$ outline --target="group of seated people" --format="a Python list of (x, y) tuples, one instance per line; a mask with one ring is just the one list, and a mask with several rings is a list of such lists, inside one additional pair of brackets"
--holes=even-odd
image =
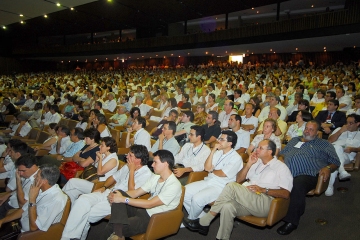
[[(329, 88), (327, 82), (334, 81), (330, 74), (324, 79), (325, 72), (303, 71), (303, 79), (291, 79), (293, 92), (289, 90), (287, 71), (282, 72), (282, 89), (275, 86), (279, 79), (279, 71), (273, 69), (269, 76), (251, 73), (246, 80), (242, 75), (229, 74), (202, 81), (207, 84), (199, 89), (192, 75), (184, 81), (177, 81), (173, 93), (165, 86), (159, 89), (144, 87), (150, 81), (138, 81), (126, 74), (127, 82), (119, 84), (117, 93), (110, 88), (103, 90), (95, 86), (87, 90), (67, 86), (68, 92), (63, 94), (57, 93), (39, 98), (26, 94), (30, 103), (16, 104), (13, 99), (4, 97), (1, 122), (9, 115), (15, 116), (8, 127), (0, 132), (4, 144), (0, 162), (0, 178), (9, 180), (0, 198), (0, 225), (20, 218), (23, 231), (47, 230), (51, 224), (59, 222), (68, 196), (71, 201), (72, 208), (61, 239), (86, 239), (91, 224), (111, 214), (110, 220), (103, 233), (105, 239), (115, 240), (144, 233), (152, 215), (174, 209), (179, 205), (181, 196), (181, 185), (185, 185), (184, 207), (188, 215), (183, 221), (183, 226), (206, 235), (212, 220), (220, 213), (220, 226), (216, 239), (230, 239), (234, 217), (252, 215), (260, 217), (267, 216), (273, 198), (290, 198), (290, 205), (283, 225), (276, 231), (283, 235), (289, 234), (299, 226), (301, 215), (305, 212), (306, 193), (315, 188), (319, 174), (329, 181), (329, 187), (325, 192), (325, 196), (333, 196), (336, 177), (347, 181), (351, 176), (343, 166), (355, 160), (356, 153), (360, 151), (359, 116), (360, 96), (353, 95), (349, 87), (337, 83), (335, 89)], [(96, 168), (97, 180), (104, 182), (104, 186), (92, 192), (94, 182), (67, 174), (62, 166), (67, 163), (75, 163), (81, 169), (92, 166)], [(126, 165), (119, 168), (118, 146), (109, 129), (120, 127), (126, 135)], [(49, 132), (49, 138), (41, 144), (27, 144), (19, 139), (26, 138), (32, 128), (42, 128)], [(208, 172), (208, 176), (202, 181), (187, 183), (189, 172)], [(78, 121), (74, 129), (60, 123), (61, 118), (69, 118)], [(47, 150), (48, 154), (41, 157), (34, 157), (39, 150)], [(149, 130), (149, 122), (156, 121), (158, 126)], [(204, 207), (212, 203), (210, 211), (205, 212)], [(150, 192), (148, 199), (137, 198)], [(162, 116), (153, 116), (156, 110)], [(17, 210), (7, 215), (9, 209)], [(152, 95), (158, 89), (160, 94)]]

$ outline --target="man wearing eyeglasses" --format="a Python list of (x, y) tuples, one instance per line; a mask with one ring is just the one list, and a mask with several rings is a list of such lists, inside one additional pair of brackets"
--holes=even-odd
[(241, 156), (234, 150), (237, 140), (237, 135), (231, 131), (223, 131), (216, 143), (209, 156), (205, 162), (204, 167), (205, 171), (210, 172), (204, 180), (191, 183), (186, 186), (184, 201), (184, 206), (188, 213), (189, 213), (188, 218), (184, 218), (183, 222), (185, 226), (191, 229), (196, 225), (196, 220), (200, 215), (204, 207), (209, 203), (215, 201), (220, 194), (227, 183), (236, 181), (236, 174), (243, 168), (243, 162)]
[(352, 176), (344, 168), (344, 164), (348, 164), (352, 161), (354, 161), (356, 153), (360, 151), (360, 133), (358, 130), (360, 123), (360, 116), (355, 114), (350, 114), (347, 118), (347, 123), (341, 127), (337, 128), (333, 132), (329, 137), (328, 141), (333, 144), (333, 145), (341, 163), (337, 171), (334, 171), (331, 175), (329, 182), (329, 185), (325, 193), (326, 196), (332, 196), (334, 192), (333, 187), (335, 180), (339, 172), (339, 179), (344, 180), (348, 179)]
[(246, 165), (237, 175), (236, 182), (227, 184), (222, 192), (206, 215), (196, 221), (195, 230), (202, 234), (207, 235), (211, 221), (220, 213), (220, 226), (216, 238), (219, 239), (230, 239), (231, 232), (233, 227), (233, 219), (237, 216), (241, 216), (252, 215), (258, 217), (267, 217), (273, 197), (289, 198), (293, 182), (293, 178), (289, 169), (284, 163), (277, 159), (275, 155), (276, 151), (276, 144), (271, 140), (267, 139), (261, 141), (256, 151), (252, 153)]
[[(181, 150), (175, 157), (175, 166), (177, 166), (173, 171), (176, 177), (180, 178), (180, 182), (185, 185), (187, 178), (182, 177), (185, 173), (192, 172), (199, 172), (204, 170), (204, 164), (209, 155), (211, 151), (209, 147), (205, 145), (204, 140), (205, 131), (202, 127), (197, 125), (193, 125), (190, 130), (189, 137), (190, 142), (185, 144), (181, 149)], [(178, 167), (180, 164), (184, 167)]]

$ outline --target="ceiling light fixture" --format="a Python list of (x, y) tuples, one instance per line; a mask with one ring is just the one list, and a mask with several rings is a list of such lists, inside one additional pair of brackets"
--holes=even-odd
[(6, 26), (1, 27), (4, 29), (6, 29)]
[(72, 7), (69, 9), (72, 11), (75, 9)]
[(20, 21), (21, 24), (24, 24), (24, 21)]
[(45, 14), (44, 17), (45, 18), (49, 17)]
[(23, 17), (23, 14), (18, 15), (21, 17)]
[(60, 7), (61, 7), (61, 4), (60, 3), (56, 3), (57, 6)]

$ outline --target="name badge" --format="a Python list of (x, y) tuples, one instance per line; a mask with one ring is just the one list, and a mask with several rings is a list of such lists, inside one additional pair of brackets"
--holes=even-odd
[(294, 147), (296, 148), (300, 148), (304, 143), (305, 142), (301, 142), (301, 141), (297, 143)]

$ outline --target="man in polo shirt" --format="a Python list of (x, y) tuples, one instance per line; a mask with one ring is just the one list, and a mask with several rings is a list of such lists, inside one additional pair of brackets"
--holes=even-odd
[(56, 155), (54, 154), (59, 154), (61, 155), (65, 153), (65, 152), (71, 144), (72, 143), (69, 134), (70, 136), (70, 130), (67, 126), (63, 125), (60, 125), (57, 131), (58, 135), (58, 139), (57, 143), (53, 144), (49, 153), (49, 154)]
[[(112, 190), (118, 190), (127, 191), (136, 189), (140, 187), (153, 175), (147, 165), (149, 157), (148, 151), (144, 145), (132, 145), (130, 148), (129, 154), (127, 154), (127, 164), (107, 179), (102, 187), (89, 194), (82, 194), (74, 203), (62, 234), (62, 240), (75, 239), (86, 239), (90, 224), (97, 222), (107, 215), (111, 214), (111, 206), (107, 198), (107, 197)], [(116, 185), (110, 188), (114, 184)]]
[(117, 101), (113, 98), (115, 98), (115, 94), (111, 92), (109, 94), (108, 92), (107, 98), (108, 96), (108, 100), (106, 100), (103, 106), (103, 109), (109, 110), (110, 112), (114, 112), (114, 111), (117, 105), (116, 102)]
[(241, 98), (242, 94), (242, 91), (240, 89), (236, 89), (235, 91), (234, 89), (234, 103), (238, 108), (239, 110), (243, 110), (245, 106), (245, 102), (243, 98)]
[(145, 119), (149, 119), (153, 111), (153, 107), (152, 107), (148, 105), (143, 103), (143, 97), (139, 96), (136, 96), (135, 104), (134, 107), (138, 107), (140, 109), (141, 117), (142, 115)]
[[(150, 135), (145, 129), (146, 125), (146, 121), (145, 118), (141, 117), (137, 117), (134, 121), (132, 125), (132, 127), (127, 129), (128, 132), (126, 140), (126, 146), (128, 149), (131, 145), (135, 144), (140, 145), (144, 145), (150, 152), (151, 148)], [(133, 131), (136, 131), (134, 137), (130, 139), (130, 136)]]
[(284, 162), (289, 168), (293, 176), (293, 187), (290, 196), (290, 203), (287, 214), (284, 218), (285, 224), (276, 230), (280, 235), (287, 235), (297, 228), (300, 222), (301, 215), (305, 212), (306, 198), (307, 192), (315, 188), (318, 180), (318, 175), (323, 175), (325, 181), (330, 177), (331, 172), (334, 172), (340, 165), (339, 159), (332, 144), (325, 140), (317, 138), (317, 133), (320, 127), (318, 122), (316, 120), (312, 120), (307, 123), (302, 137), (296, 137), (291, 139), (286, 146), (279, 154), (284, 156)]
[(158, 139), (154, 144), (151, 149), (149, 153), (150, 157), (153, 158), (153, 153), (159, 150), (165, 149), (166, 150), (170, 151), (174, 156), (179, 152), (180, 148), (180, 147), (177, 141), (174, 137), (174, 133), (176, 132), (176, 126), (175, 122), (171, 121), (165, 122), (162, 128), (162, 134), (159, 134)]
[(206, 124), (202, 126), (204, 128), (205, 132), (204, 140), (205, 144), (211, 144), (215, 142), (220, 135), (221, 133), (220, 123), (218, 121), (218, 113), (214, 111), (209, 111), (208, 115), (207, 113)]
[(183, 222), (186, 227), (191, 226), (201, 213), (205, 205), (216, 200), (227, 183), (232, 182), (236, 180), (236, 174), (243, 168), (243, 162), (241, 156), (233, 149), (236, 145), (237, 139), (237, 135), (231, 131), (223, 131), (217, 142), (211, 152), (204, 165), (204, 169), (210, 173), (208, 175), (204, 180), (191, 183), (186, 186), (184, 201), (184, 206), (189, 215), (187, 218), (184, 218)]
[(286, 119), (287, 113), (286, 109), (283, 106), (279, 105), (280, 99), (280, 98), (276, 96), (272, 93), (268, 93), (266, 97), (268, 101), (269, 105), (269, 106), (264, 107), (261, 111), (258, 117), (259, 122), (261, 122), (268, 118), (270, 110), (270, 108), (276, 107), (277, 108), (280, 110), (280, 114), (279, 115), (280, 119), (284, 121)]
[(352, 100), (349, 96), (345, 95), (345, 90), (342, 88), (337, 88), (336, 91), (336, 98), (339, 102), (339, 111), (341, 111), (345, 112), (351, 109), (352, 105)]
[(236, 133), (237, 137), (237, 142), (235, 148), (234, 146), (234, 150), (239, 151), (237, 152), (245, 153), (250, 144), (250, 134), (249, 132), (244, 130), (241, 128), (242, 118), (237, 114), (232, 114), (229, 120), (229, 127), (232, 131)]
[(224, 106), (224, 110), (219, 114), (219, 118), (218, 119), (221, 124), (220, 125), (221, 129), (227, 129), (228, 127), (228, 120), (229, 120), (231, 115), (233, 114), (237, 114), (237, 111), (236, 113), (234, 109), (233, 111), (234, 106), (234, 102), (230, 100), (226, 100)]
[(126, 113), (126, 109), (124, 105), (119, 105), (117, 111), (118, 112), (111, 117), (110, 116), (109, 122), (110, 120), (109, 126), (112, 127), (119, 126), (123, 126), (127, 119), (127, 115), (124, 113)]

